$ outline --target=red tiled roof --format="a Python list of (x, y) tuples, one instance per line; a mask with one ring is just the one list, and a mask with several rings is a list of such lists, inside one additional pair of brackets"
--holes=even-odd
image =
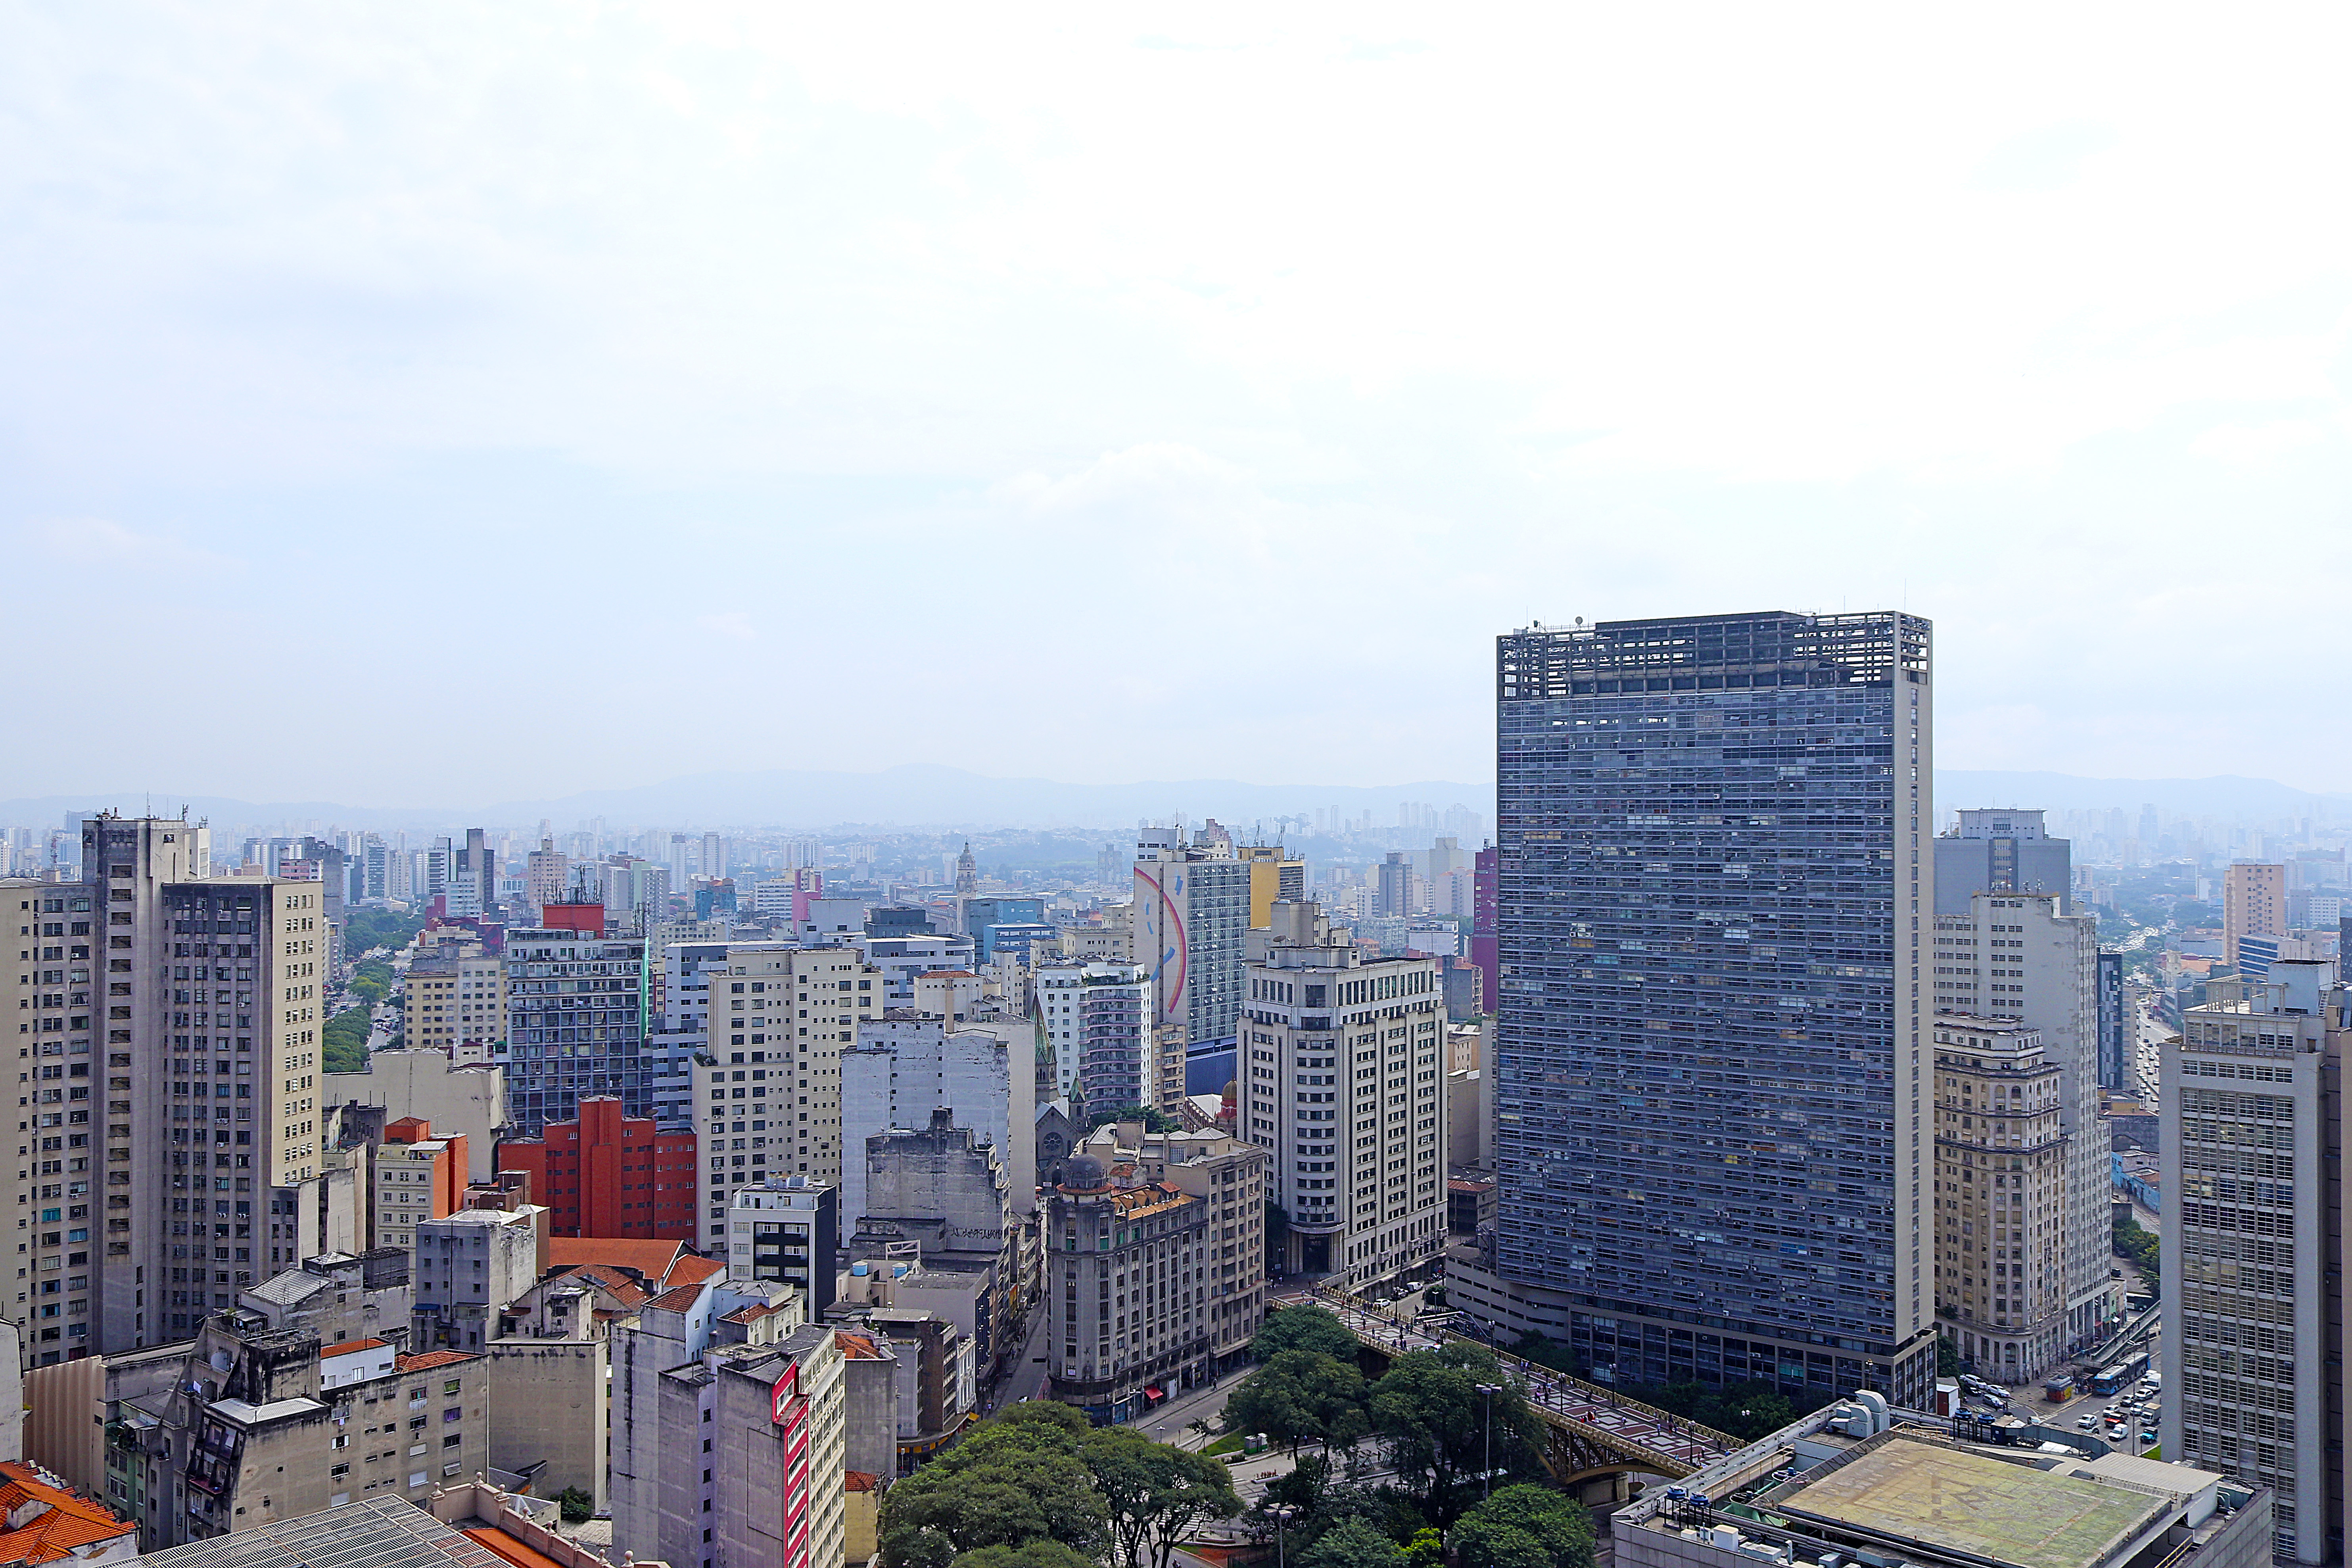
[(135, 1531), (136, 1526), (121, 1520), (107, 1509), (77, 1497), (42, 1479), (35, 1467), (22, 1461), (0, 1462), (0, 1519), (34, 1501), (47, 1506), (18, 1530), (0, 1530), (0, 1563), (38, 1564), (70, 1559), (77, 1549), (117, 1539)]
[(681, 1312), (689, 1310), (703, 1294), (705, 1287), (698, 1283), (683, 1285), (667, 1291), (646, 1303), (648, 1308)]
[(664, 1279), (681, 1254), (685, 1244), (681, 1241), (633, 1238), (550, 1237), (547, 1256), (550, 1268), (602, 1264), (630, 1268), (650, 1280)]
[(362, 1350), (388, 1345), (388, 1342), (381, 1338), (372, 1337), (340, 1342), (321, 1349), (320, 1352), (321, 1357), (334, 1356), (355, 1352)]
[(430, 1370), (482, 1358), (482, 1353), (450, 1350), (437, 1350), (415, 1354), (404, 1354), (397, 1357), (394, 1365), (395, 1372), (402, 1374)]
[(845, 1490), (854, 1492), (873, 1491), (877, 1486), (880, 1479), (878, 1474), (850, 1469), (844, 1472)]
[(787, 1310), (790, 1303), (777, 1305), (759, 1304), (748, 1305), (724, 1315), (722, 1321), (734, 1323), (746, 1324), (757, 1321), (766, 1317)]
[(880, 1351), (872, 1336), (836, 1331), (835, 1339), (845, 1359), (880, 1359)]
[(663, 1278), (663, 1283), (669, 1287), (697, 1283), (724, 1272), (725, 1265), (722, 1260), (695, 1256), (679, 1256)]

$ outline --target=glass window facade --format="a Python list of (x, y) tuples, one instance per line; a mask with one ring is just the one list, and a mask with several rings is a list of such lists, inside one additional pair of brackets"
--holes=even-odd
[(1917, 1404), (1933, 1372), (1932, 1277), (1921, 1268), (1921, 1124), (1929, 1072), (1918, 1060), (1919, 832), (1933, 829), (1927, 779), (1928, 626), (1909, 616), (1758, 614), (1524, 631), (1498, 638), (1498, 1272), (1580, 1298), (1573, 1345), (1601, 1374), (1624, 1382), (1766, 1380), (1842, 1391), (1866, 1384)]

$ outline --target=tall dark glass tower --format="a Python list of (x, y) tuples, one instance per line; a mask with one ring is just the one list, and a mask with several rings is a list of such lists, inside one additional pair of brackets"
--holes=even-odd
[(1932, 928), (1931, 726), (1929, 623), (1898, 613), (1816, 616), (1770, 612), (1523, 630), (1498, 637), (1498, 1217), (1495, 1267), (1504, 1282), (1544, 1293), (1595, 1374), (1625, 1383), (1769, 1381), (1830, 1393), (1873, 1385), (1912, 1405), (1927, 1399), (1934, 1368), (1932, 1205), (1925, 1158), (1933, 1056), (1922, 1058), (1921, 921)]

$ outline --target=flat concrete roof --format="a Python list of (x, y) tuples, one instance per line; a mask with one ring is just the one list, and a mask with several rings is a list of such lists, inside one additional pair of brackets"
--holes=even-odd
[(1897, 1438), (1863, 1453), (1813, 1484), (1802, 1485), (1770, 1506), (1780, 1513), (1815, 1518), (2030, 1568), (2095, 1568), (2168, 1510), (2167, 1500), (2138, 1491), (2015, 1465), (1935, 1444)]

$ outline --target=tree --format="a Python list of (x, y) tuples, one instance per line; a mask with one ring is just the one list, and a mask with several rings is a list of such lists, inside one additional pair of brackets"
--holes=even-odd
[(1017, 1547), (1036, 1540), (1051, 1541), (1085, 1553), (1101, 1543), (1107, 1514), (1101, 1495), (1076, 1455), (1080, 1436), (1091, 1430), (1082, 1415), (1057, 1402), (1025, 1401), (974, 1430), (964, 1442), (896, 1485), (885, 1498), (880, 1529), (882, 1554), (888, 1568), (945, 1568), (955, 1556), (991, 1547)]
[(559, 1509), (562, 1519), (566, 1522), (578, 1523), (587, 1521), (593, 1515), (594, 1504), (592, 1493), (576, 1487), (568, 1487), (558, 1496)]
[(1296, 1559), (1300, 1568), (1404, 1568), (1406, 1552), (1367, 1521), (1360, 1518), (1349, 1518), (1330, 1528)]
[(1434, 1529), (1423, 1528), (1414, 1532), (1405, 1548), (1408, 1568), (1444, 1568), (1445, 1552), (1443, 1536)]
[[(1538, 1473), (1539, 1428), (1519, 1386), (1506, 1380), (1491, 1351), (1454, 1342), (1433, 1351), (1412, 1352), (1395, 1359), (1388, 1373), (1372, 1385), (1369, 1401), (1371, 1427), (1386, 1447), (1402, 1485), (1414, 1493), (1431, 1517), (1444, 1525), (1459, 1513), (1459, 1494), (1465, 1477), (1485, 1468), (1489, 1449), (1496, 1468), (1524, 1476)], [(1480, 1393), (1481, 1384), (1498, 1389), (1491, 1395)]]
[(1957, 1377), (1960, 1372), (1960, 1359), (1954, 1336), (1939, 1333), (1937, 1343), (1937, 1375), (1941, 1377)]
[(1181, 1125), (1168, 1113), (1155, 1107), (1131, 1105), (1124, 1107), (1087, 1112), (1083, 1136), (1110, 1123), (1130, 1121), (1142, 1122), (1147, 1132), (1165, 1133), (1181, 1131)]
[(368, 1008), (353, 1007), (333, 1015), (320, 1029), (321, 1058), (326, 1072), (356, 1072), (365, 1070), (370, 1026)]
[(1179, 1542), (1199, 1522), (1238, 1516), (1243, 1507), (1231, 1484), (1230, 1471), (1222, 1462), (1150, 1439), (1131, 1427), (1111, 1427), (1091, 1432), (1079, 1446), (1079, 1456), (1105, 1502), (1112, 1543), (1120, 1559), (1134, 1568), (1167, 1568)]
[(1289, 1448), (1308, 1441), (1351, 1443), (1370, 1429), (1364, 1413), (1365, 1383), (1356, 1366), (1315, 1351), (1286, 1349), (1245, 1377), (1226, 1401), (1225, 1418), (1229, 1430), (1264, 1433), (1273, 1441)]
[(1016, 1545), (996, 1545), (961, 1553), (951, 1560), (950, 1568), (1097, 1568), (1093, 1559), (1055, 1541), (1037, 1539)]
[(1595, 1561), (1595, 1539), (1590, 1518), (1582, 1507), (1562, 1494), (1542, 1486), (1517, 1483), (1501, 1489), (1463, 1515), (1451, 1535), (1462, 1568), (1591, 1568)]
[(1360, 1346), (1354, 1334), (1336, 1314), (1321, 1306), (1299, 1305), (1268, 1314), (1248, 1347), (1253, 1359), (1265, 1363), (1285, 1351), (1311, 1351), (1349, 1362), (1355, 1359)]

